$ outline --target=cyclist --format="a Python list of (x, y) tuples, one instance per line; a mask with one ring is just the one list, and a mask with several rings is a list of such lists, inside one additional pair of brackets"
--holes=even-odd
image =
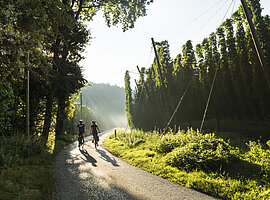
[(79, 130), (78, 139), (78, 143), (79, 141), (78, 147), (80, 147), (80, 137), (82, 137), (82, 145), (85, 141), (84, 140), (85, 126), (83, 123), (83, 120), (80, 120), (78, 125), (77, 126)]
[(98, 146), (99, 137), (98, 136), (98, 132), (100, 132), (99, 128), (96, 122), (93, 120), (91, 126), (91, 130), (93, 137), (93, 143), (95, 140), (95, 147)]

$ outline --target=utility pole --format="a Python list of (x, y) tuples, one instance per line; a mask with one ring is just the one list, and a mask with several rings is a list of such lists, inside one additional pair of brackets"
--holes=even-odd
[[(155, 45), (154, 39), (152, 38), (151, 38), (154, 49), (155, 54), (158, 66), (158, 71), (160, 76), (162, 87), (162, 89), (165, 101), (166, 101), (167, 104), (168, 102), (168, 100), (166, 88), (164, 83), (163, 74), (162, 76), (161, 66), (159, 60), (159, 59)], [(168, 103), (168, 107), (170, 111), (170, 106)]]
[[(149, 91), (146, 84), (145, 83), (144, 79), (143, 81), (143, 85), (142, 89), (145, 87), (147, 95), (150, 97), (149, 95)], [(141, 72), (138, 66), (136, 66), (139, 73), (141, 76)]]
[(158, 71), (160, 76), (161, 82), (163, 86), (164, 87), (165, 87), (163, 78), (161, 70), (161, 66), (159, 60), (159, 59), (155, 45), (154, 39), (152, 38), (151, 37), (153, 48), (154, 48), (155, 56), (157, 61), (158, 67)]
[(256, 51), (258, 58), (263, 69), (264, 74), (268, 84), (268, 85), (270, 89), (270, 75), (268, 67), (267, 68), (266, 63), (263, 51), (261, 48), (256, 31), (250, 14), (249, 9), (247, 5), (246, 0), (241, 0), (242, 6), (246, 17), (250, 28), (251, 34)]
[(136, 79), (134, 79), (137, 89), (139, 88), (139, 84), (138, 84)]
[(27, 59), (27, 72), (26, 70), (27, 76), (26, 91), (26, 134), (29, 140), (29, 134), (30, 136), (29, 131), (30, 133), (29, 124), (30, 124), (29, 121), (30, 117), (29, 116), (29, 105), (30, 107), (29, 99), (30, 85), (30, 81), (29, 66), (29, 52), (28, 50)]
[(82, 112), (83, 110), (83, 108), (82, 101), (83, 103), (82, 96), (82, 91), (80, 95), (81, 105), (81, 120), (83, 116)]

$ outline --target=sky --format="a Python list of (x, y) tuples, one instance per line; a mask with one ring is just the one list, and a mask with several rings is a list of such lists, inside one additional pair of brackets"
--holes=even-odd
[[(107, 27), (101, 12), (95, 16), (93, 21), (89, 22), (88, 26), (91, 32), (92, 39), (90, 43), (86, 48), (84, 55), (85, 59), (80, 63), (83, 68), (84, 77), (90, 82), (97, 83), (110, 83), (108, 84), (124, 87), (124, 77), (126, 70), (130, 71), (132, 88), (135, 84), (134, 79), (138, 79), (138, 73), (136, 66), (149, 68), (153, 62), (154, 56), (154, 52), (152, 46), (151, 37), (157, 42), (168, 40), (170, 47), (171, 58), (174, 59), (178, 54), (182, 52), (182, 47), (188, 40), (192, 40), (194, 47), (218, 28), (225, 19), (230, 17), (234, 11), (236, 11), (240, 5), (240, 0), (155, 0), (152, 4), (147, 7), (147, 16), (139, 18), (136, 22), (134, 28), (123, 33), (121, 26), (117, 27)], [(270, 15), (270, 0), (260, 0), (263, 11), (263, 15), (267, 14)]]

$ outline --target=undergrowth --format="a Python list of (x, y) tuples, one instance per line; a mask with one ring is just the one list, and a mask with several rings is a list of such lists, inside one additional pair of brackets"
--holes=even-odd
[(23, 200), (42, 199), (47, 200), (52, 199), (56, 199), (55, 192), (55, 186), (56, 178), (53, 165), (55, 154), (61, 150), (67, 144), (75, 140), (75, 137), (71, 136), (67, 136), (58, 138), (54, 146), (54, 150), (52, 153), (52, 149), (46, 147), (44, 143), (40, 137), (33, 137), (29, 139), (23, 135), (15, 135), (13, 136), (1, 136), (0, 139), (0, 199), (11, 200), (15, 199), (18, 200), (22, 199)]
[(245, 145), (246, 139), (232, 142), (239, 145), (239, 149), (236, 145), (232, 146), (229, 141), (222, 139), (223, 136), (230, 138), (229, 134), (219, 134), (219, 138), (214, 134), (202, 134), (191, 129), (187, 131), (180, 131), (176, 133), (171, 132), (161, 136), (158, 132), (146, 132), (135, 130), (130, 132), (118, 131), (116, 137), (112, 135), (106, 138), (105, 142), (106, 148), (114, 154), (133, 165), (177, 183), (223, 199), (270, 199), (270, 189), (269, 185), (270, 173), (270, 148), (269, 150), (270, 141), (265, 146), (259, 142), (251, 142)]

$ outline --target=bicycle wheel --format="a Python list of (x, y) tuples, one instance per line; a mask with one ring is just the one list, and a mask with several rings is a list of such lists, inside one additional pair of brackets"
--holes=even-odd
[(97, 148), (98, 144), (98, 140), (96, 136), (93, 137), (94, 139), (95, 148)]
[(81, 136), (79, 136), (78, 140), (79, 146), (78, 144), (79, 150), (81, 146), (83, 150), (83, 137)]

